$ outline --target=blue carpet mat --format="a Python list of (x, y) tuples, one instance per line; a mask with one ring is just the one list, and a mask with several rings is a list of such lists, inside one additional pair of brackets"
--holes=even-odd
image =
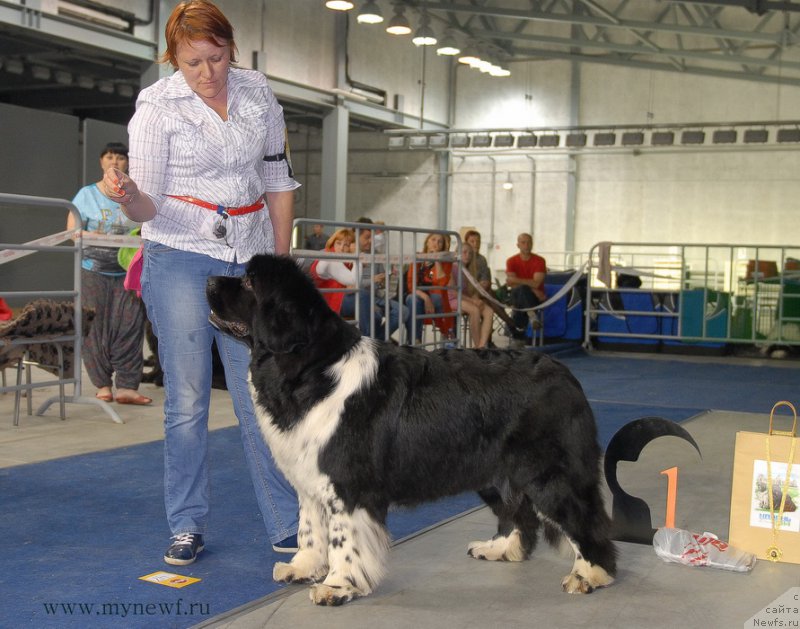
[[(0, 492), (3, 507), (0, 516), (0, 590), (4, 602), (0, 609), (0, 628), (35, 627), (188, 627), (281, 588), (271, 580), (273, 562), (290, 558), (271, 551), (242, 455), (238, 427), (213, 431), (210, 440), (213, 506), (205, 550), (197, 563), (183, 568), (166, 566), (161, 559), (169, 538), (163, 510), (162, 442), (152, 443), (0, 470)], [(399, 539), (481, 504), (476, 494), (465, 494), (412, 509), (400, 509), (389, 513), (388, 523), (393, 539)], [(161, 570), (202, 580), (177, 590), (138, 579)]]
[[(243, 460), (237, 427), (212, 432), (211, 440), (213, 509), (206, 549), (197, 563), (180, 569), (167, 566), (160, 560), (169, 536), (163, 512), (162, 442), (153, 443), (0, 470), (0, 554), (2, 558), (0, 627), (188, 627), (279, 589), (271, 580), (272, 565), (278, 558), (269, 545)], [(579, 378), (595, 411), (601, 442), (604, 446), (621, 426), (636, 418), (651, 415), (682, 421), (708, 409), (767, 412), (777, 399), (797, 400), (798, 370), (590, 356), (578, 353), (559, 357)], [(475, 495), (466, 494), (420, 507), (390, 512), (388, 523), (394, 539), (404, 537), (481, 504)], [(139, 577), (162, 570), (202, 579), (180, 590), (141, 581)]]

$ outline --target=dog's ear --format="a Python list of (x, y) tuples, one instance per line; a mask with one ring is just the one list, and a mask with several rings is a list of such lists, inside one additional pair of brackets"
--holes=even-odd
[(306, 307), (289, 293), (285, 291), (275, 291), (276, 286), (272, 285), (259, 295), (265, 299), (260, 299), (258, 306), (259, 312), (253, 323), (260, 328), (255, 336), (255, 341), (271, 354), (286, 354), (297, 351), (310, 344), (313, 340), (313, 335), (309, 325), (310, 317)]
[(288, 354), (301, 349), (311, 343), (311, 337), (308, 328), (304, 324), (304, 317), (291, 317), (287, 311), (277, 316), (276, 312), (270, 317), (262, 318), (261, 322), (265, 327), (265, 334), (261, 335), (258, 340), (269, 353), (276, 354)]

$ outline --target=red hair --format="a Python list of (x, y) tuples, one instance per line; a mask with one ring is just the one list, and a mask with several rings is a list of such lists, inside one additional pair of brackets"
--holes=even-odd
[(217, 46), (226, 44), (229, 46), (231, 63), (235, 63), (237, 50), (233, 35), (233, 27), (221, 11), (214, 4), (207, 0), (185, 0), (177, 5), (169, 17), (165, 29), (165, 39), (168, 47), (159, 60), (162, 63), (169, 62), (174, 68), (178, 67), (176, 52), (178, 44), (185, 41), (206, 41)]

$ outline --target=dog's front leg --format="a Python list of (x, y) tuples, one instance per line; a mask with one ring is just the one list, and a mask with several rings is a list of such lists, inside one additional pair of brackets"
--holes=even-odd
[(321, 503), (309, 497), (300, 497), (298, 540), (298, 551), (289, 563), (276, 562), (273, 569), (273, 579), (280, 582), (301, 583), (311, 583), (321, 581), (328, 572), (328, 520), (326, 511)]
[(323, 583), (312, 586), (310, 595), (313, 602), (320, 605), (340, 605), (357, 597), (369, 595), (377, 585), (385, 573), (389, 544), (388, 534), (383, 524), (373, 518), (362, 508), (346, 511), (341, 500), (334, 495), (327, 503), (329, 535), (328, 557), (330, 568)]

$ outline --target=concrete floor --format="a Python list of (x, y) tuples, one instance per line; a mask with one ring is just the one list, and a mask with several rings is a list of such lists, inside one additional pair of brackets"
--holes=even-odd
[[(608, 627), (691, 628), (757, 626), (752, 619), (784, 621), (784, 626), (800, 626), (800, 614), (771, 615), (763, 610), (788, 591), (790, 607), (797, 608), (800, 589), (800, 566), (759, 561), (751, 573), (741, 574), (665, 563), (655, 556), (651, 546), (620, 543), (619, 574), (615, 585), (586, 596), (562, 594), (559, 580), (570, 571), (571, 558), (557, 553), (542, 543), (530, 561), (504, 564), (474, 560), (465, 555), (468, 542), (492, 536), (495, 524), (487, 509), (479, 509), (397, 544), (392, 553), (388, 576), (373, 595), (336, 609), (316, 608), (309, 600), (306, 587), (293, 586), (198, 626), (243, 629), (324, 626), (328, 629), (341, 627), (439, 629), (479, 627)], [(621, 462), (617, 473), (621, 484), (629, 494), (645, 499), (650, 506), (653, 526), (663, 525), (665, 514), (666, 477), (660, 471), (678, 465), (679, 476), (676, 526), (696, 532), (711, 531), (727, 539), (733, 445), (736, 430), (765, 431), (768, 415), (717, 411), (703, 414), (683, 424), (701, 446), (702, 459), (687, 442), (666, 436), (648, 444), (637, 463)], [(66, 421), (59, 420), (57, 403), (41, 417), (22, 415), (19, 427), (12, 427), (13, 395), (0, 395), (0, 468), (162, 439), (162, 389), (143, 384), (141, 392), (155, 399), (152, 407), (114, 406), (125, 423), (116, 424), (95, 404), (68, 404)], [(226, 391), (212, 392), (212, 429), (236, 423)], [(34, 409), (57, 391), (52, 387), (33, 391)], [(95, 390), (85, 387), (85, 395), (93, 396)]]
[[(754, 627), (753, 617), (767, 621), (778, 619), (790, 626), (800, 626), (800, 613), (777, 616), (761, 611), (787, 591), (793, 607), (800, 607), (793, 596), (800, 596), (800, 566), (760, 561), (749, 574), (664, 563), (649, 546), (619, 542), (619, 572), (615, 584), (587, 596), (562, 594), (559, 580), (571, 570), (572, 557), (561, 554), (542, 543), (530, 561), (519, 563), (500, 563), (471, 560), (465, 552), (470, 541), (490, 538), (496, 524), (488, 509), (482, 508), (395, 545), (391, 557), (389, 574), (373, 595), (336, 609), (315, 607), (310, 601), (306, 587), (294, 586), (197, 626), (221, 629), (293, 628), (297, 627), (415, 629), (425, 628), (452, 629), (499, 627), (623, 627), (652, 629)], [(727, 538), (733, 444), (736, 429), (762, 431), (766, 416), (720, 412), (703, 414), (683, 424), (702, 448), (702, 460), (688, 443), (668, 436), (649, 443), (636, 463), (620, 463), (618, 478), (629, 494), (644, 498), (650, 504), (653, 526), (664, 525), (666, 478), (659, 471), (678, 465), (679, 481), (676, 526), (696, 532), (715, 532), (722, 540)]]

